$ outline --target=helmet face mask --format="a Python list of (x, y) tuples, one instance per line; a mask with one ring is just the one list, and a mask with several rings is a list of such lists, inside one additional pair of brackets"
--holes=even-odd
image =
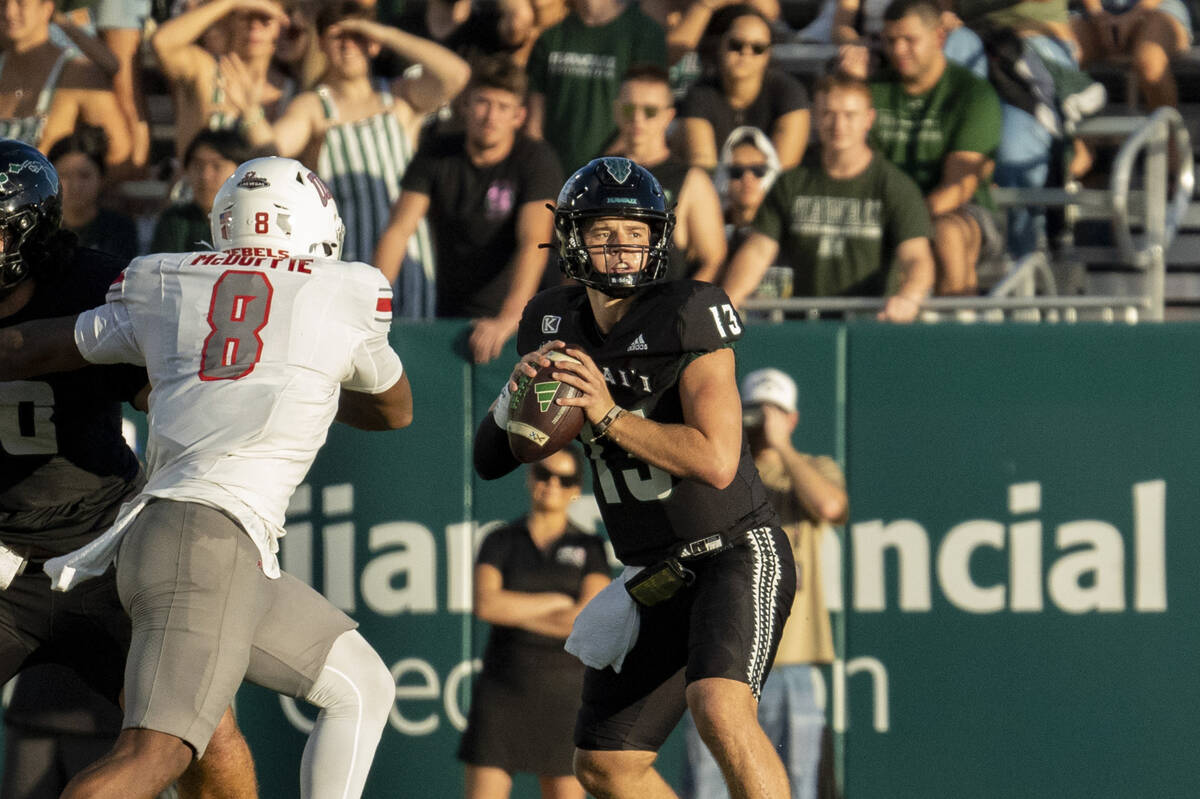
[(246, 247), (272, 247), (287, 251), (290, 255), (314, 255), (319, 257), (336, 258), (340, 256), (345, 229), (330, 191), (316, 174), (294, 159), (275, 157), (252, 159), (240, 165), (217, 193), (210, 216), (210, 225), (214, 248), (221, 250)]
[[(660, 185), (650, 172), (628, 159), (615, 157), (596, 158), (579, 170), (567, 181), (559, 195), (554, 216), (555, 229), (559, 239), (560, 267), (566, 276), (614, 298), (629, 297), (642, 287), (664, 280), (667, 271), (669, 246), (674, 225), (674, 214), (665, 206), (665, 195)], [(635, 220), (649, 225), (649, 244), (586, 245), (584, 235), (590, 224), (597, 219)], [(603, 271), (597, 268), (593, 256), (632, 249), (641, 249), (641, 269), (634, 272)]]
[(0, 255), (0, 292), (14, 287), (34, 272), (39, 258), (44, 261), (46, 255), (37, 251), (60, 229), (62, 216), (61, 186), (56, 172), (48, 160), (32, 146), (15, 140), (0, 140), (0, 240), (3, 244), (3, 251)]

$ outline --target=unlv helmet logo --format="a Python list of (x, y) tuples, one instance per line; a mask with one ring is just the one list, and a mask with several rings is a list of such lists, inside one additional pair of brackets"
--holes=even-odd
[(310, 171), (307, 177), (316, 189), (319, 196), (323, 207), (327, 206), (332, 199), (332, 193), (325, 183), (314, 173)]
[(269, 186), (270, 182), (265, 178), (259, 177), (255, 171), (247, 171), (240, 181), (236, 184), (239, 188), (256, 189)]

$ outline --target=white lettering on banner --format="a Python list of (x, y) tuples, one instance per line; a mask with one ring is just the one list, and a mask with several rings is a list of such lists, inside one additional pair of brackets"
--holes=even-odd
[[(335, 518), (354, 513), (352, 484), (334, 484), (321, 489), (323, 515), (326, 521), (321, 528), (322, 593), (336, 606), (347, 613), (357, 612), (355, 584), (370, 609), (378, 615), (391, 616), (406, 612), (435, 614), (438, 610), (436, 541), (433, 532), (418, 522), (388, 522), (370, 527), (367, 534), (369, 550), (382, 553), (370, 559), (360, 572), (356, 561), (354, 543), (356, 533), (353, 521)], [(445, 527), (446, 586), (446, 611), (468, 615), (473, 609), (472, 580), (475, 555), (484, 536), (504, 523), (498, 520), (484, 523), (458, 522)], [(283, 569), (307, 584), (315, 586), (313, 570), (316, 556), (313, 522), (293, 518), (313, 513), (312, 486), (303, 483), (294, 493), (288, 508), (289, 519), (279, 552)], [(590, 493), (573, 506), (572, 520), (585, 529), (594, 529), (600, 513)]]
[(468, 719), (459, 704), (460, 686), (462, 682), (482, 670), (483, 663), (480, 658), (461, 662), (450, 671), (447, 676), (443, 696), (443, 706), (447, 717), (453, 727), (460, 732), (466, 729)]
[[(420, 720), (410, 720), (401, 713), (397, 703), (403, 700), (427, 700), (439, 698), (440, 690), (438, 675), (431, 664), (418, 658), (407, 658), (398, 662), (391, 667), (392, 676), (397, 681), (396, 694), (396, 702), (389, 712), (389, 722), (395, 729), (403, 734), (416, 736), (430, 734), (438, 728), (439, 720), (436, 713), (430, 713)], [(416, 674), (420, 681), (414, 685), (410, 682), (400, 685), (408, 674)]]
[[(1050, 562), (1043, 550), (1043, 524), (1039, 519), (1017, 518), (1009, 522), (973, 518), (950, 527), (933, 553), (932, 536), (920, 522), (910, 519), (857, 521), (851, 525), (853, 610), (878, 613), (887, 609), (888, 559), (894, 557), (899, 610), (915, 614), (932, 610), (933, 579), (949, 604), (966, 612), (978, 614), (1043, 612), (1047, 602), (1066, 613), (1117, 612), (1161, 613), (1167, 610), (1165, 533), (1166, 483), (1162, 479), (1137, 483), (1132, 488), (1134, 530), (1130, 543), (1112, 523), (1093, 519), (1071, 520), (1056, 527)], [(322, 560), (323, 594), (346, 612), (356, 612), (359, 594), (372, 612), (382, 616), (439, 612), (437, 539), (431, 530), (418, 522), (398, 521), (374, 525), (366, 532), (371, 558), (359, 569), (353, 544), (356, 532), (353, 521), (335, 516), (354, 513), (352, 485), (339, 483), (321, 489), (324, 516), (318, 553), (313, 522), (300, 519), (289, 522), (280, 555), (285, 570), (312, 585), (317, 554)], [(499, 523), (452, 523), (444, 529), (446, 612), (471, 613), (473, 559), (482, 537)], [(821, 551), (827, 606), (836, 612), (844, 610), (841, 539), (825, 535)], [(1013, 517), (1039, 513), (1042, 505), (1040, 482), (1010, 484), (1008, 508)], [(985, 585), (971, 572), (972, 559), (989, 552), (1007, 561), (1005, 577)], [(292, 516), (312, 513), (313, 488), (302, 484), (294, 495), (288, 511)], [(1132, 595), (1127, 597), (1125, 558), (1133, 558)]]
[[(467, 715), (459, 700), (462, 681), (482, 671), (481, 659), (464, 660), (452, 666), (442, 684), (433, 665), (419, 658), (405, 658), (392, 665), (390, 670), (397, 684), (396, 701), (389, 713), (389, 726), (399, 734), (416, 737), (434, 734), (441, 726), (441, 717), (427, 705), (439, 699), (446, 719), (454, 730), (460, 732), (466, 729)], [(832, 691), (828, 688), (821, 672), (815, 672), (817, 706), (824, 709), (830, 695), (833, 703), (831, 715), (833, 730), (840, 733), (849, 728), (848, 704), (850, 689), (869, 689), (871, 693), (871, 727), (877, 733), (887, 733), (890, 729), (890, 714), (889, 679), (886, 667), (876, 657), (860, 656), (847, 661), (835, 660), (831, 667)], [(292, 697), (280, 696), (278, 700), (285, 719), (295, 729), (304, 734), (311, 732), (314, 722), (309, 714), (314, 709), (306, 705), (304, 710)], [(427, 703), (417, 710), (401, 707), (406, 701)]]
[[(942, 593), (953, 606), (970, 613), (1039, 612), (1044, 610), (1043, 582), (1051, 604), (1067, 613), (1122, 612), (1131, 604), (1136, 613), (1165, 612), (1167, 607), (1165, 537), (1166, 485), (1162, 479), (1134, 484), (1132, 491), (1134, 529), (1131, 546), (1134, 568), (1133, 598), (1127, 602), (1125, 574), (1126, 541), (1120, 530), (1108, 522), (1090, 519), (1065, 522), (1055, 529), (1055, 546), (1060, 554), (1046, 572), (1042, 544), (1043, 528), (1040, 520), (1018, 520), (1008, 525), (984, 518), (965, 521), (949, 529), (938, 546), (935, 574)], [(918, 521), (901, 519), (885, 523), (877, 519), (852, 524), (854, 610), (866, 612), (886, 611), (886, 554), (893, 550), (898, 566), (898, 608), (904, 612), (929, 612), (932, 606), (931, 565), (931, 536)], [(981, 586), (971, 572), (971, 559), (983, 549), (1003, 555), (1007, 547), (1007, 580)], [(1040, 483), (1022, 483), (1009, 486), (1009, 511), (1015, 515), (1041, 511)]]
[(373, 612), (380, 615), (395, 615), (402, 612), (425, 613), (437, 613), (436, 568), (437, 560), (433, 534), (423, 525), (413, 522), (391, 522), (371, 527), (368, 534), (368, 546), (373, 553), (385, 548), (397, 548), (372, 558), (363, 568), (361, 585), (364, 601)]
[[(860, 656), (847, 662), (839, 659), (833, 662), (831, 672), (833, 683), (833, 696), (832, 725), (835, 732), (844, 732), (849, 726), (847, 709), (848, 701), (848, 692), (847, 679), (859, 673), (866, 673), (871, 679), (873, 705), (872, 726), (875, 732), (888, 733), (890, 722), (889, 684), (887, 670), (880, 660), (872, 657)], [(824, 692), (824, 684), (822, 680), (820, 692)]]

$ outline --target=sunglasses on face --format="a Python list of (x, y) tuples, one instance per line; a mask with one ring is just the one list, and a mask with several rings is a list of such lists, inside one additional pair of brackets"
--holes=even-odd
[(763, 165), (741, 166), (732, 166), (728, 167), (728, 175), (731, 180), (740, 180), (748, 173), (753, 175), (757, 178), (762, 179), (767, 174), (768, 166), (764, 164)]
[(578, 473), (567, 475), (563, 475), (553, 471), (539, 464), (532, 465), (532, 474), (535, 481), (542, 482), (547, 482), (553, 478), (557, 478), (561, 486), (565, 488), (574, 487), (580, 485), (580, 476)]
[(734, 38), (732, 38), (727, 41), (726, 47), (729, 52), (745, 54), (747, 49), (755, 56), (760, 56), (767, 52), (770, 44), (761, 42), (750, 42)]
[(625, 103), (620, 106), (620, 111), (624, 119), (629, 120), (634, 119), (636, 113), (639, 109), (647, 119), (654, 119), (664, 108), (652, 105), (642, 105), (631, 103)]

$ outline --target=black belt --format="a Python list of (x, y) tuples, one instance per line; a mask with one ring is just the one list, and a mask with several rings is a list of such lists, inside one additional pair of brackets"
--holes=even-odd
[(741, 542), (747, 536), (750, 531), (744, 531), (733, 534), (715, 534), (683, 544), (675, 552), (673, 556), (681, 560), (691, 560), (710, 557), (732, 548)]

